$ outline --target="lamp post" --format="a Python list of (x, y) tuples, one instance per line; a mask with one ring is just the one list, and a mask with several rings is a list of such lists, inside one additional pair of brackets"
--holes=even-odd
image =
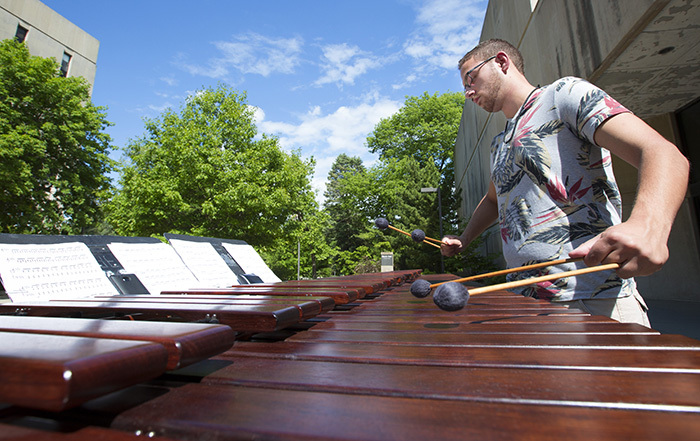
[[(297, 280), (300, 280), (300, 262), (301, 252), (300, 241), (300, 237), (298, 237), (297, 240)], [(293, 214), (290, 216), (290, 220), (296, 221), (296, 222), (300, 221), (300, 216), (297, 214)]]
[[(437, 193), (438, 203), (440, 239), (442, 239), (443, 235), (442, 213), (441, 204), (440, 188), (430, 187), (425, 187), (420, 189), (420, 193)], [(440, 252), (441, 264), (441, 273), (445, 273), (444, 264), (444, 256)]]
[(298, 262), (297, 267), (297, 280), (300, 280), (300, 240), (298, 240), (297, 258)]

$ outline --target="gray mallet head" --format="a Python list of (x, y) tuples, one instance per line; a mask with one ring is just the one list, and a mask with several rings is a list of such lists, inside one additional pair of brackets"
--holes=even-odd
[(434, 303), (441, 309), (447, 311), (456, 311), (461, 309), (467, 304), (469, 297), (468, 289), (461, 284), (454, 282), (448, 282), (438, 286), (435, 291), (433, 297)]
[(411, 237), (415, 242), (420, 243), (424, 241), (426, 236), (424, 232), (420, 229), (416, 229), (412, 231), (411, 236)]
[(375, 219), (375, 224), (379, 229), (383, 230), (387, 228), (388, 228), (389, 224), (387, 219), (385, 218), (380, 218), (382, 217)]
[(418, 298), (422, 298), (426, 297), (430, 294), (431, 290), (430, 284), (427, 280), (423, 279), (418, 279), (411, 284), (410, 291), (412, 295)]

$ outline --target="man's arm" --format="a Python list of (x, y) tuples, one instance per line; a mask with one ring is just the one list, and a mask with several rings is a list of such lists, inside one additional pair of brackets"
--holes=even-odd
[(497, 197), (493, 182), (490, 182), (488, 191), (474, 211), (463, 233), (459, 236), (447, 236), (442, 239), (444, 243), (441, 247), (442, 254), (448, 257), (453, 256), (461, 252), (477, 237), (498, 219)]
[(585, 243), (570, 253), (570, 257), (584, 257), (584, 262), (589, 266), (616, 262), (621, 265), (617, 275), (623, 278), (648, 275), (658, 271), (668, 259), (667, 241), (677, 212), (685, 196), (688, 182), (689, 163), (677, 148), (639, 118), (630, 113), (623, 113), (610, 118), (597, 129), (594, 136), (596, 142), (638, 169), (638, 186), (635, 204), (627, 221), (610, 228), (595, 238)]

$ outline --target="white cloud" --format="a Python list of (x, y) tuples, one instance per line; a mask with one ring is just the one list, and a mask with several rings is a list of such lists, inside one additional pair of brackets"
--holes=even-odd
[(423, 72), (425, 66), (417, 66), (411, 71), (403, 77), (403, 81), (399, 83), (393, 83), (391, 87), (395, 90), (405, 89), (411, 87), (415, 83), (420, 81), (423, 76), (422, 72)]
[(173, 106), (170, 102), (166, 102), (159, 106), (155, 105), (148, 105), (148, 108), (152, 111), (154, 111), (158, 113), (162, 113), (167, 110), (173, 108)]
[(342, 152), (355, 155), (360, 154), (366, 151), (364, 144), (366, 136), (371, 132), (380, 119), (390, 116), (398, 110), (402, 103), (387, 99), (380, 99), (373, 102), (364, 102), (353, 107), (347, 106), (341, 106), (331, 113), (323, 115), (318, 106), (314, 106), (305, 114), (301, 116), (298, 124), (267, 121), (262, 120), (259, 126), (263, 132), (278, 135), (284, 148), (321, 148), (335, 152)]
[(253, 117), (256, 124), (260, 124), (265, 118), (265, 113), (261, 108), (254, 106), (249, 106), (250, 110), (251, 108), (253, 112)]
[(328, 173), (337, 156), (342, 153), (360, 157), (367, 166), (371, 166), (376, 160), (376, 155), (370, 154), (365, 144), (366, 139), (379, 121), (392, 115), (398, 111), (403, 103), (373, 95), (365, 96), (363, 103), (353, 106), (342, 106), (329, 113), (324, 114), (319, 106), (314, 106), (306, 113), (300, 116), (298, 123), (266, 121), (262, 110), (256, 111), (257, 126), (262, 132), (277, 136), (282, 147), (288, 150), (300, 149), (303, 156), (313, 156), (317, 162), (312, 184), (317, 193), (319, 203), (322, 203)]
[(361, 51), (357, 46), (351, 46), (344, 43), (342, 44), (328, 45), (322, 48), (323, 54), (321, 65), (323, 70), (323, 74), (319, 79), (315, 81), (314, 85), (322, 85), (330, 83), (336, 83), (341, 86), (344, 83), (353, 85), (356, 78), (366, 73), (370, 70), (381, 66), (381, 61), (376, 57), (366, 52)]
[(244, 74), (256, 74), (266, 77), (276, 72), (288, 74), (293, 72), (300, 62), (300, 55), (303, 44), (303, 39), (299, 37), (289, 38), (273, 38), (252, 32), (236, 35), (229, 41), (217, 41), (212, 43), (221, 55), (208, 61), (208, 65), (193, 65), (185, 63), (181, 57), (178, 63), (184, 69), (192, 74), (205, 76), (213, 78), (222, 78), (228, 75), (234, 69)]
[(404, 44), (404, 52), (426, 68), (424, 72), (429, 74), (427, 67), (441, 69), (452, 69), (456, 71), (459, 59), (470, 49), (478, 43), (487, 4), (485, 0), (430, 0), (418, 9), (416, 21), (418, 27)]
[(174, 86), (178, 84), (178, 82), (174, 77), (170, 76), (166, 77), (161, 77), (160, 80), (167, 84), (169, 86)]

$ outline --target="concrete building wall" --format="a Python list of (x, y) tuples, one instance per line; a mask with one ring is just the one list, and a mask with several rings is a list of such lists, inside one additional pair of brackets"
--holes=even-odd
[[(676, 145), (681, 146), (674, 113), (700, 98), (700, 30), (696, 27), (700, 20), (700, 2), (691, 0), (530, 0), (490, 0), (480, 39), (503, 38), (520, 48), (525, 60), (525, 73), (531, 83), (544, 85), (564, 76), (571, 75), (585, 78), (607, 91)], [(687, 197), (677, 217), (669, 242), (671, 257), (663, 269), (654, 275), (637, 279), (640, 291), (647, 299), (700, 300), (700, 254), (698, 250), (698, 221), (693, 201)], [(466, 221), (486, 191), (489, 178), (489, 153), (491, 140), (505, 127), (505, 117), (501, 114), (489, 115), (471, 102), (466, 102), (455, 150), (456, 183), (462, 190), (460, 217)], [(614, 167), (623, 198), (623, 213), (629, 213), (634, 202), (637, 184), (637, 170), (615, 157)], [(483, 252), (498, 253), (501, 248), (497, 226), (492, 226)], [(683, 146), (685, 150), (699, 146)]]
[(18, 23), (29, 30), (25, 41), (32, 55), (48, 58), (52, 57), (60, 64), (65, 52), (72, 56), (67, 76), (79, 76), (85, 78), (92, 88), (95, 79), (97, 58), (99, 47), (99, 41), (39, 1), (35, 0), (0, 0), (0, 39), (6, 39), (15, 38)]

